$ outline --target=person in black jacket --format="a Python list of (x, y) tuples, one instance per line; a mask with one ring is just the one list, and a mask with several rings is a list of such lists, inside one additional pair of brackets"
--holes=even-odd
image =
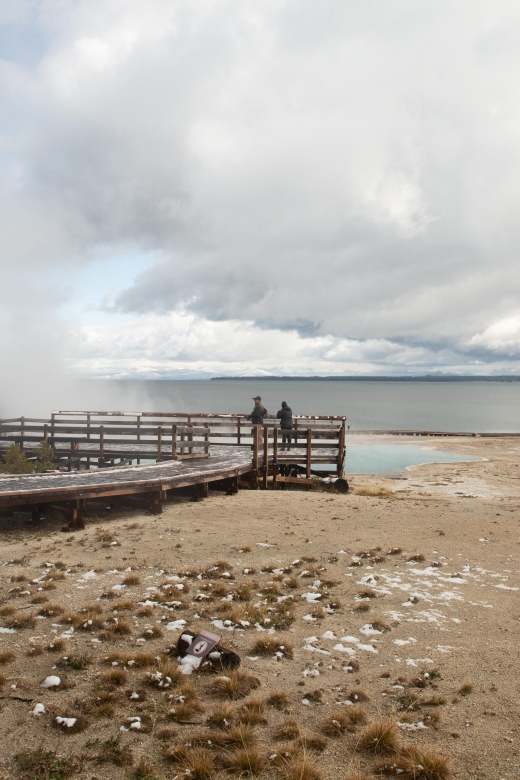
[(268, 413), (261, 403), (261, 398), (262, 397), (258, 396), (253, 399), (255, 401), (255, 405), (252, 413), (248, 417), (247, 419), (250, 419), (253, 425), (263, 425), (264, 419)]
[[(293, 428), (292, 411), (291, 409), (285, 401), (283, 401), (281, 409), (277, 413), (277, 418), (280, 419), (280, 428), (283, 430), (290, 430)], [(291, 444), (292, 439), (290, 435), (284, 434), (282, 436), (282, 444)]]

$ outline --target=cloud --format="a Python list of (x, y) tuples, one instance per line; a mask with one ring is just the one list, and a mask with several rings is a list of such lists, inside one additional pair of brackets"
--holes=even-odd
[[(265, 0), (261, 4), (231, 0), (125, 0), (7, 3), (0, 20), (19, 42), (0, 58), (0, 95), (5, 107), (0, 134), (0, 233), (3, 239), (0, 278), (8, 280), (11, 306), (24, 308), (24, 289), (52, 270), (81, 268), (125, 252), (143, 252), (152, 263), (131, 282), (122, 274), (110, 307), (128, 323), (104, 330), (86, 326), (87, 341), (75, 358), (67, 345), (68, 365), (98, 374), (191, 372), (206, 375), (227, 366), (227, 372), (269, 371), (333, 373), (443, 370), (515, 370), (520, 342), (520, 330), (496, 325), (519, 316), (520, 292), (514, 283), (519, 249), (520, 159), (516, 73), (519, 63), (520, 12), (516, 3), (455, 0), (427, 4), (329, 1), (325, 5), (303, 0)], [(69, 323), (55, 321), (64, 343), (70, 344)], [(250, 355), (272, 349), (272, 343), (286, 344), (258, 362)], [(67, 291), (60, 289), (52, 303), (54, 317)], [(167, 339), (168, 349), (153, 334), (153, 328)], [(34, 311), (26, 321), (37, 329)], [(99, 300), (104, 298), (102, 269)]]

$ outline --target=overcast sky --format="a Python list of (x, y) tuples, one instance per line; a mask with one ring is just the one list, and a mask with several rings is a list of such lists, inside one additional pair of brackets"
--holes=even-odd
[(520, 367), (520, 5), (510, 0), (119, 0), (3, 0), (0, 6), (0, 362), (5, 372), (64, 370), (97, 376), (174, 377), (253, 374), (304, 374), (517, 373)]

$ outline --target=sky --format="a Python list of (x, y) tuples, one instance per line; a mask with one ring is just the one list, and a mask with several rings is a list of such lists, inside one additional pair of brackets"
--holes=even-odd
[(2, 0), (0, 14), (0, 372), (14, 390), (29, 383), (34, 393), (63, 375), (120, 378), (206, 378), (224, 375), (311, 375), (518, 374), (520, 367), (520, 92), (520, 5), (508, 0), (255, 0)]

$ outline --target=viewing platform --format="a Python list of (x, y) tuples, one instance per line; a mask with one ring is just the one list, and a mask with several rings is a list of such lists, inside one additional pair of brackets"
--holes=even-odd
[[(81, 513), (90, 501), (142, 494), (152, 512), (160, 513), (162, 503), (172, 491), (183, 491), (196, 499), (207, 496), (209, 488), (235, 493), (239, 484), (253, 488), (274, 489), (287, 483), (311, 487), (313, 474), (342, 476), (345, 453), (345, 418), (329, 416), (294, 416), (293, 430), (281, 430), (276, 419), (266, 418), (264, 426), (253, 426), (244, 414), (214, 414), (131, 412), (62, 411), (53, 413), (49, 419), (19, 418), (0, 421), (0, 456), (15, 442), (30, 461), (36, 462), (36, 449), (42, 441), (48, 443), (54, 454), (56, 470), (24, 475), (0, 475), (0, 511), (30, 510), (35, 520), (50, 506), (65, 507), (70, 529), (83, 527)], [(292, 441), (283, 443), (283, 435), (290, 435)]]

